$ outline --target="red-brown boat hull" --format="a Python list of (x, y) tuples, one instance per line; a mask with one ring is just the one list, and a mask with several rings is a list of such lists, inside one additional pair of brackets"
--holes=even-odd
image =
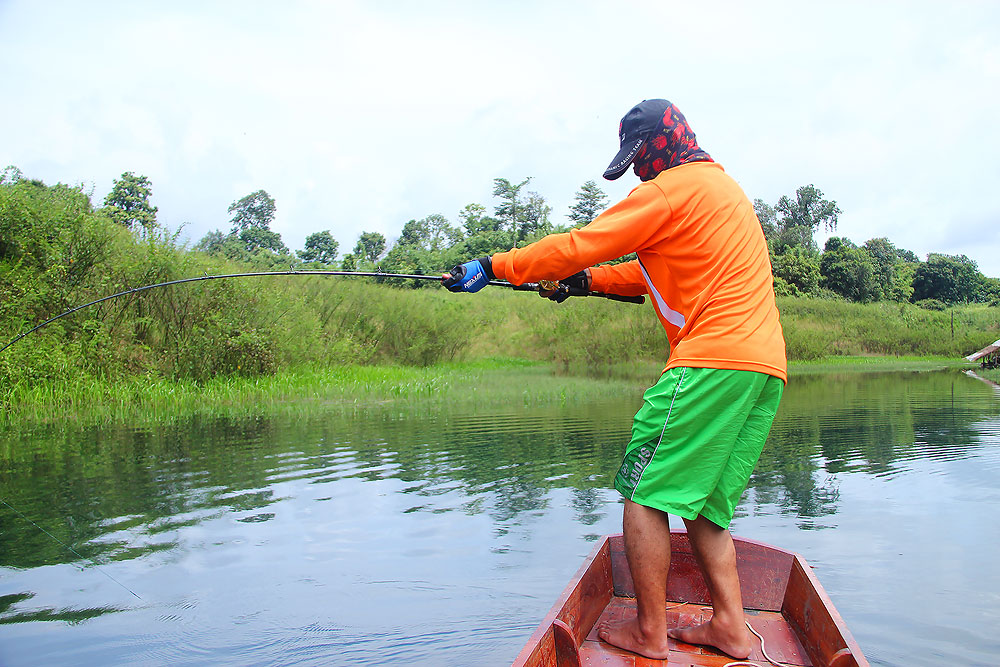
[[(651, 660), (614, 647), (598, 639), (595, 628), (600, 620), (624, 618), (635, 613), (634, 589), (620, 534), (603, 537), (512, 664), (516, 667), (562, 667), (592, 665), (642, 667), (660, 665), (675, 667), (721, 667), (734, 659), (717, 651), (672, 640), (668, 660)], [(748, 621), (764, 638), (767, 653), (777, 661), (790, 665), (814, 667), (869, 667), (867, 661), (806, 561), (796, 554), (755, 541), (734, 537), (742, 590)], [(682, 626), (702, 622), (711, 617), (710, 598), (684, 530), (671, 532), (672, 555), (668, 583), (668, 623)], [(758, 645), (748, 659), (768, 665)]]

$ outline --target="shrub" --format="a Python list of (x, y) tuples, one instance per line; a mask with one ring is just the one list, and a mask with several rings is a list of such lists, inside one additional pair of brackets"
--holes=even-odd
[(938, 299), (928, 298), (916, 302), (915, 305), (926, 310), (937, 311), (944, 311), (948, 309), (948, 305)]

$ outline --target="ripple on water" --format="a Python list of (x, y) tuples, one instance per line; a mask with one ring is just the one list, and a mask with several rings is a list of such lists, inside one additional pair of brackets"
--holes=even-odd
[[(48, 530), (102, 552), (102, 567), (139, 591), (145, 602), (134, 609), (117, 604), (123, 592), (94, 572), (79, 573), (31, 526), (3, 545), (10, 560), (26, 567), (3, 569), (7, 592), (39, 591), (37, 599), (15, 599), (7, 612), (124, 609), (92, 621), (55, 623), (40, 617), (5, 626), (4, 653), (45, 657), (48, 664), (501, 664), (509, 662), (600, 534), (619, 529), (621, 506), (610, 484), (628, 433), (634, 401), (552, 407), (483, 406), (478, 414), (392, 411), (253, 421), (128, 435), (116, 432), (28, 444), (4, 463), (5, 491)], [(774, 431), (737, 516), (741, 530), (807, 555), (869, 655), (884, 664), (932, 664), (927, 656), (957, 655), (963, 664), (988, 664), (984, 657), (1000, 652), (992, 632), (998, 624), (997, 576), (989, 558), (1000, 549), (986, 519), (1000, 510), (1000, 423), (996, 399), (949, 379), (917, 376), (879, 381), (822, 378), (805, 396), (790, 382)]]

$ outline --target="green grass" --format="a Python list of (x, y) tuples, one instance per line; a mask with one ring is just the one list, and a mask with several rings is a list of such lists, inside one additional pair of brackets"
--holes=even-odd
[(1000, 384), (1000, 369), (980, 369), (979, 367), (972, 369), (977, 375), (997, 384)]
[(832, 372), (830, 371), (925, 371), (949, 368), (961, 368), (969, 365), (964, 360), (938, 356), (829, 356), (821, 359), (805, 361), (789, 361), (789, 374)]
[[(72, 313), (0, 352), (0, 421), (36, 416), (44, 420), (90, 411), (110, 417), (216, 409), (252, 411), (258, 406), (298, 401), (341, 405), (373, 400), (466, 400), (488, 385), (491, 391), (521, 391), (530, 396), (562, 396), (560, 387), (618, 383), (649, 385), (669, 355), (668, 342), (648, 300), (642, 307), (595, 298), (570, 299), (562, 305), (525, 293), (492, 286), (477, 294), (454, 294), (425, 282), (422, 289), (394, 287), (365, 279), (271, 276), (190, 283), (146, 291)], [(81, 189), (25, 182), (0, 189), (0, 345), (34, 325), (78, 305), (140, 285), (193, 276), (285, 268), (259, 257), (243, 263), (188, 250), (163, 230), (137, 237), (98, 211)], [(983, 304), (960, 305), (939, 312), (896, 301), (860, 304), (834, 299), (781, 297), (777, 301), (793, 373), (836, 368), (918, 369), (951, 364), (1000, 337), (1000, 308)], [(504, 370), (530, 376), (502, 388)]]
[(1000, 309), (982, 304), (960, 305), (945, 311), (929, 311), (907, 303), (885, 302), (862, 304), (830, 299), (784, 297), (778, 299), (789, 359), (803, 361), (819, 360), (834, 356), (854, 356), (935, 357), (959, 359), (991, 342), (1000, 332)]
[[(22, 386), (10, 394), (7, 408), (0, 413), (0, 429), (60, 423), (129, 423), (137, 426), (165, 424), (195, 416), (238, 418), (289, 413), (303, 414), (315, 411), (353, 411), (377, 404), (396, 403), (439, 409), (448, 405), (558, 405), (610, 396), (637, 396), (655, 381), (663, 365), (658, 363), (621, 364), (598, 368), (570, 367), (511, 357), (487, 357), (461, 362), (450, 362), (427, 367), (389, 365), (371, 366), (349, 365), (321, 368), (305, 366), (251, 378), (238, 376), (216, 377), (201, 383), (144, 376), (123, 380), (77, 380)], [(791, 376), (832, 372), (925, 371), (972, 366), (951, 359), (936, 357), (830, 357), (822, 360), (790, 363)], [(978, 371), (976, 373), (1000, 383), (1000, 371)]]
[(509, 358), (498, 358), (440, 364), (432, 367), (380, 366), (340, 366), (319, 369), (308, 367), (280, 371), (273, 375), (250, 378), (235, 376), (215, 378), (202, 383), (145, 377), (114, 381), (93, 380), (61, 383), (51, 382), (19, 390), (10, 397), (8, 408), (0, 416), (0, 428), (71, 421), (90, 423), (127, 422), (138, 425), (166, 423), (195, 415), (236, 417), (315, 410), (351, 410), (381, 402), (419, 402), (425, 404), (557, 404), (640, 391), (650, 380), (622, 377), (600, 379), (554, 374), (549, 364)]

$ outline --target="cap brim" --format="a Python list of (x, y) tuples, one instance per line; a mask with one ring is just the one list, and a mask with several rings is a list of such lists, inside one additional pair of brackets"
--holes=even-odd
[(639, 138), (632, 143), (622, 147), (609, 166), (603, 175), (606, 180), (614, 180), (620, 177), (629, 167), (645, 142), (645, 138)]

